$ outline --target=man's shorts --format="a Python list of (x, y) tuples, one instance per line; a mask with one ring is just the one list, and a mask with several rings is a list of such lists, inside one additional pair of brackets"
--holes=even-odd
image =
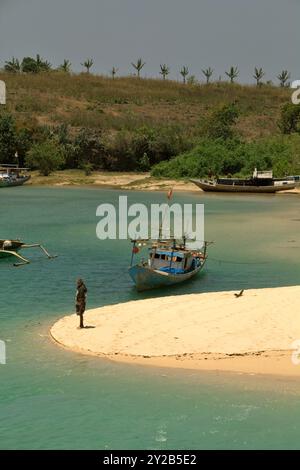
[(86, 305), (83, 301), (82, 303), (76, 303), (76, 313), (77, 315), (81, 315), (84, 314)]

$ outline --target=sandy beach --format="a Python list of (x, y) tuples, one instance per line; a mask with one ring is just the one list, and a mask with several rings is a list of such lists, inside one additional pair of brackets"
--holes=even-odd
[(196, 185), (187, 180), (160, 179), (151, 177), (150, 173), (116, 172), (93, 172), (88, 176), (81, 170), (67, 170), (65, 171), (57, 171), (46, 177), (41, 175), (36, 171), (32, 172), (32, 176), (30, 182), (26, 185), (37, 186), (64, 187), (96, 187), (105, 189), (159, 191), (168, 191), (171, 187), (175, 191), (201, 191)]
[(300, 318), (298, 314), (300, 299), (300, 286), (246, 290), (241, 298), (236, 298), (233, 292), (223, 292), (196, 294), (149, 299), (108, 306), (87, 311), (85, 315), (86, 328), (82, 330), (78, 329), (78, 318), (74, 314), (58, 320), (51, 329), (51, 337), (62, 346), (76, 352), (95, 355), (118, 361), (155, 366), (265, 374), (300, 376), (300, 365), (293, 364), (292, 357), (296, 347), (293, 343), (300, 338)]
[[(78, 187), (85, 186), (96, 187), (106, 189), (146, 191), (167, 191), (171, 188), (175, 191), (189, 191), (202, 192), (202, 190), (193, 183), (188, 180), (160, 179), (151, 177), (150, 173), (118, 172), (94, 172), (87, 176), (82, 170), (67, 170), (63, 171), (57, 171), (46, 177), (40, 175), (37, 171), (32, 172), (32, 176), (29, 185), (34, 186), (69, 187)], [(300, 194), (300, 187), (298, 186), (293, 190), (284, 191), (277, 194)]]

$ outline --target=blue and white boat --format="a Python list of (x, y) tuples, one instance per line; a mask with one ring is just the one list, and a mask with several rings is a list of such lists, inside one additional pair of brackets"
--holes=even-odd
[[(170, 286), (189, 280), (200, 272), (203, 268), (207, 259), (207, 250), (208, 242), (204, 242), (203, 250), (195, 250), (189, 249), (186, 245), (185, 237), (181, 242), (175, 239), (163, 240), (132, 240), (133, 245), (132, 254), (131, 265), (129, 269), (129, 273), (138, 291), (141, 291)], [(143, 259), (137, 264), (134, 264), (134, 258), (144, 246), (148, 247), (148, 255), (147, 260)]]

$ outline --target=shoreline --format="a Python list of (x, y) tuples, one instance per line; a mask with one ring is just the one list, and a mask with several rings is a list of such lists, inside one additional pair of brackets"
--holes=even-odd
[[(98, 172), (94, 172), (87, 177), (82, 170), (68, 170), (55, 172), (47, 177), (38, 175), (38, 172), (33, 172), (31, 180), (25, 185), (32, 187), (76, 188), (90, 188), (109, 189), (127, 191), (167, 191), (171, 189), (177, 192), (193, 192), (202, 193), (203, 191), (193, 183), (188, 180), (160, 179), (151, 177), (150, 173)], [(276, 194), (300, 194), (300, 186), (292, 190), (283, 191)], [(214, 193), (217, 194), (228, 194), (226, 193)]]
[(38, 175), (38, 172), (33, 172), (31, 180), (25, 185), (33, 187), (77, 188), (82, 188), (86, 187), (91, 188), (108, 189), (138, 191), (167, 191), (172, 188), (175, 191), (192, 191), (197, 192), (202, 191), (196, 185), (187, 180), (160, 179), (151, 177), (150, 173), (102, 172), (94, 172), (90, 175), (86, 176), (82, 170), (73, 170), (69, 171), (62, 171), (53, 173), (47, 177)]
[[(62, 347), (73, 352), (128, 364), (168, 368), (190, 369), (201, 371), (230, 372), (253, 374), (300, 377), (300, 367), (292, 363), (293, 342), (300, 339), (300, 323), (295, 312), (300, 300), (300, 286), (247, 290), (242, 298), (236, 299), (233, 292), (218, 292), (177, 296), (140, 300), (88, 310), (85, 315), (85, 322), (88, 328), (81, 330), (77, 329), (78, 318), (75, 314), (61, 318), (50, 329), (50, 337)], [(195, 306), (201, 306), (202, 311), (195, 311)], [(288, 305), (283, 308), (283, 298)]]

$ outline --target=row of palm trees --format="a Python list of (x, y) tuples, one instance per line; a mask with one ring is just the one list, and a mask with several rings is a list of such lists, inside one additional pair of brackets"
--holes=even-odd
[[(29, 58), (24, 58), (22, 62), (13, 57), (10, 61), (5, 61), (5, 70), (9, 72), (28, 72), (50, 71), (52, 68), (51, 64), (47, 61), (43, 60), (38, 54), (35, 59)], [(196, 80), (192, 74), (191, 76), (188, 66), (183, 66), (179, 72), (185, 85), (188, 81), (193, 84)], [(288, 86), (291, 75), (288, 70), (282, 70), (277, 76), (281, 87), (285, 87)], [(231, 66), (229, 70), (224, 72), (231, 82), (234, 84), (240, 73), (238, 67)], [(138, 78), (140, 78), (142, 70), (146, 64), (141, 57), (136, 62), (132, 62), (131, 64), (135, 71)], [(253, 77), (255, 79), (257, 86), (262, 85), (262, 81), (265, 75), (265, 73), (262, 68), (255, 67)], [(164, 80), (166, 80), (171, 70), (169, 66), (165, 63), (160, 65), (160, 74)], [(57, 70), (68, 73), (70, 73), (72, 65), (70, 61), (65, 59)], [(214, 71), (211, 67), (202, 70), (202, 72), (205, 77), (207, 85), (211, 82)], [(81, 63), (87, 74), (89, 74), (94, 64), (94, 60), (90, 58)], [(118, 72), (118, 68), (114, 66), (109, 73), (114, 80)], [(221, 81), (221, 77), (219, 77), (219, 81)]]
[[(276, 76), (279, 81), (282, 88), (286, 86), (291, 77), (290, 73), (286, 70), (282, 70), (279, 75)], [(231, 83), (235, 82), (239, 75), (239, 71), (237, 67), (231, 66), (229, 70), (224, 72), (229, 78)], [(259, 87), (262, 83), (262, 80), (265, 75), (265, 73), (261, 67), (259, 68), (255, 67), (253, 77), (256, 81), (256, 83)], [(141, 57), (135, 62), (130, 63), (137, 73), (138, 78), (140, 78), (141, 71), (146, 64)], [(165, 63), (160, 65), (160, 74), (164, 80), (167, 78), (170, 73), (170, 67)], [(206, 79), (206, 83), (209, 84), (213, 75), (214, 71), (211, 67), (201, 70)], [(189, 69), (187, 66), (183, 66), (180, 70), (180, 74), (182, 77), (184, 85), (186, 84), (189, 73)], [(93, 64), (93, 59), (89, 59), (84, 62), (81, 65), (85, 67), (87, 73), (90, 73), (90, 69)], [(114, 79), (118, 72), (118, 68), (114, 66), (111, 70), (110, 73), (113, 79)], [(190, 81), (195, 81), (194, 75), (192, 76)], [(72, 65), (68, 62), (70, 61), (65, 61), (68, 65)], [(66, 71), (71, 71), (68, 66)], [(61, 68), (65, 69), (62, 64)]]

